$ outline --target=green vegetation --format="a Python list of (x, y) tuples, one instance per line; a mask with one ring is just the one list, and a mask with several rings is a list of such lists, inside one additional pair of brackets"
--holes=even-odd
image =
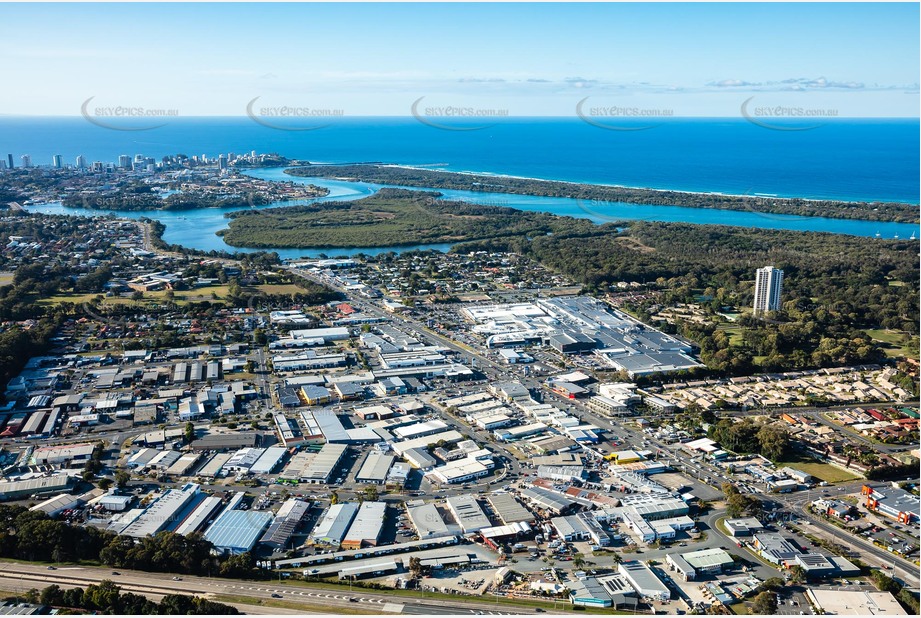
[(773, 461), (777, 467), (783, 467), (788, 466), (802, 471), (828, 483), (836, 483), (848, 481), (860, 478), (859, 476), (827, 463), (820, 462), (810, 458), (801, 457), (787, 457)]
[[(301, 610), (313, 610), (322, 613), (329, 613), (330, 606), (320, 601), (294, 601), (281, 599), (253, 597), (244, 595), (219, 593), (213, 596), (216, 600), (228, 603), (265, 607), (270, 608), (274, 607), (279, 608)], [(359, 615), (375, 613), (373, 609), (362, 609), (360, 607), (355, 609), (343, 607), (336, 607), (335, 614)]]
[(759, 422), (751, 418), (746, 418), (736, 423), (730, 418), (723, 418), (711, 426), (708, 432), (708, 437), (718, 442), (726, 449), (739, 454), (759, 453), (770, 459), (778, 459), (784, 456), (789, 448), (789, 436), (785, 429), (776, 425)]
[(532, 237), (575, 230), (589, 231), (597, 226), (588, 221), (535, 212), (525, 212), (509, 208), (477, 205), (464, 202), (440, 200), (440, 194), (394, 189), (381, 189), (377, 194), (360, 200), (344, 202), (332, 202), (254, 211), (237, 211), (227, 215), (231, 220), (228, 229), (221, 232), (226, 243), (235, 246), (262, 247), (374, 247), (437, 243), (447, 243), (512, 236)]
[(865, 332), (874, 340), (882, 343), (881, 347), (887, 356), (894, 357), (905, 357), (919, 360), (919, 339), (917, 335), (912, 335), (903, 331), (894, 331), (886, 329), (865, 329)]
[(50, 306), (68, 304), (81, 306), (85, 304), (98, 305), (103, 312), (111, 311), (149, 309), (159, 305), (169, 304), (181, 307), (196, 303), (208, 302), (212, 304), (239, 306), (245, 306), (250, 298), (258, 298), (261, 303), (269, 304), (287, 302), (315, 305), (337, 299), (335, 294), (327, 296), (328, 290), (303, 279), (303, 285), (292, 284), (262, 284), (243, 286), (235, 290), (231, 285), (215, 285), (187, 290), (164, 290), (144, 292), (141, 297), (123, 296), (100, 297), (94, 293), (79, 294), (71, 293), (58, 294), (39, 300), (37, 304)]
[(899, 602), (903, 605), (910, 615), (919, 615), (919, 600), (915, 593), (909, 588), (904, 586), (880, 570), (873, 570), (871, 573), (871, 581), (879, 590), (893, 594)]
[(91, 526), (72, 525), (51, 519), (41, 511), (29, 511), (26, 506), (2, 504), (0, 508), (0, 520), (7, 523), (0, 533), (0, 558), (24, 560), (32, 562), (77, 562), (89, 560), (113, 567), (156, 572), (261, 579), (267, 574), (256, 566), (254, 558), (248, 553), (231, 556), (216, 556), (212, 554), (213, 545), (198, 534), (184, 536), (169, 531), (139, 540), (130, 537), (118, 536)]
[(751, 608), (751, 613), (757, 615), (772, 615), (777, 613), (778, 606), (776, 593), (771, 591), (765, 591), (759, 593), (754, 599)]
[(25, 598), (27, 602), (44, 605), (65, 610), (83, 610), (78, 613), (113, 615), (234, 615), (241, 613), (234, 607), (196, 596), (173, 594), (165, 595), (158, 604), (139, 594), (121, 592), (121, 588), (109, 580), (104, 580), (97, 584), (92, 584), (84, 588), (63, 589), (56, 585), (50, 585), (41, 590), (33, 589), (26, 593)]
[(301, 177), (339, 178), (366, 182), (414, 187), (573, 198), (585, 200), (587, 209), (602, 209), (614, 201), (635, 204), (666, 205), (700, 208), (711, 208), (807, 216), (886, 221), (918, 222), (918, 210), (916, 205), (899, 203), (869, 203), (792, 199), (679, 192), (637, 188), (604, 186), (535, 179), (480, 175), (366, 164), (352, 165), (313, 165), (286, 169), (285, 174)]
[(761, 501), (751, 495), (741, 494), (734, 484), (727, 482), (722, 484), (721, 488), (726, 496), (727, 510), (727, 516), (730, 518), (736, 518), (748, 516), (754, 516), (760, 514), (762, 507)]

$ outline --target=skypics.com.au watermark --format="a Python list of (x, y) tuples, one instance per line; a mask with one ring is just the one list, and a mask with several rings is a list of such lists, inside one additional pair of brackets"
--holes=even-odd
[[(652, 129), (661, 123), (650, 123), (649, 119), (660, 118), (672, 118), (676, 115), (672, 108), (647, 108), (634, 106), (590, 104), (590, 97), (585, 97), (576, 104), (575, 110), (578, 117), (588, 124), (602, 129), (618, 131), (638, 131)], [(637, 120), (643, 121), (639, 124), (635, 124)]]
[[(134, 132), (151, 130), (165, 126), (167, 123), (150, 124), (147, 119), (177, 118), (180, 110), (168, 108), (150, 108), (134, 105), (92, 105), (95, 95), (84, 101), (81, 107), (81, 114), (88, 122), (105, 129)], [(140, 120), (140, 125), (136, 122)]]
[(427, 97), (423, 96), (414, 101), (410, 108), (411, 115), (418, 121), (423, 124), (437, 129), (453, 131), (468, 131), (481, 130), (493, 126), (492, 124), (478, 125), (471, 125), (451, 121), (462, 121), (478, 119), (499, 118), (504, 119), (509, 117), (509, 110), (505, 108), (482, 108), (473, 106), (445, 105), (440, 106), (434, 105), (422, 105), (423, 100)]
[(114, 195), (94, 194), (86, 194), (82, 196), (82, 204), (84, 208), (91, 209), (109, 210), (118, 211), (122, 210), (155, 209), (162, 207), (163, 202), (160, 197), (152, 193), (140, 194), (118, 194)]
[(425, 206), (433, 206), (438, 205), (445, 206), (454, 203), (460, 202), (464, 205), (493, 207), (500, 208), (508, 208), (513, 206), (511, 200), (492, 198), (479, 199), (473, 198), (464, 198), (464, 200), (454, 200), (449, 198), (439, 197), (427, 197), (424, 201)]
[(775, 105), (759, 105), (754, 103), (755, 95), (745, 100), (740, 107), (741, 115), (749, 122), (763, 128), (779, 131), (801, 131), (810, 130), (820, 127), (821, 123), (810, 122), (804, 125), (794, 122), (800, 120), (813, 120), (823, 118), (839, 118), (839, 110), (832, 108), (810, 108), (799, 106)]
[(287, 121), (302, 119), (316, 119), (320, 118), (335, 119), (345, 117), (344, 109), (328, 108), (314, 108), (302, 105), (285, 105), (271, 106), (267, 105), (257, 106), (257, 101), (262, 97), (255, 97), (246, 105), (246, 115), (257, 124), (277, 130), (298, 132), (322, 129), (329, 126), (330, 122), (320, 123), (312, 122), (307, 124), (289, 123)]

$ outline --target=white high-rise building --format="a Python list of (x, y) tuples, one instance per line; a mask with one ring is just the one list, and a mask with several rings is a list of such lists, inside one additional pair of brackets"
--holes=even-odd
[(75, 160), (76, 167), (79, 169), (83, 169), (87, 167), (87, 158), (83, 155), (78, 155)]
[(21, 156), (22, 167), (25, 168), (31, 168), (32, 166), (32, 159), (30, 155), (26, 154), (25, 154)]
[(123, 169), (132, 169), (132, 161), (130, 155), (120, 155), (118, 159), (118, 166)]
[(56, 169), (61, 169), (63, 166), (62, 156), (58, 154), (52, 156), (53, 167)]
[(772, 266), (767, 266), (756, 270), (756, 279), (754, 295), (754, 314), (759, 315), (771, 311), (778, 311), (781, 307), (781, 299), (783, 283), (783, 271)]

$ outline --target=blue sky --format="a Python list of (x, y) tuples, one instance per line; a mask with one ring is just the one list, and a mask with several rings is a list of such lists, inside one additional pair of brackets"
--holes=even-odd
[(248, 102), (259, 96), (259, 105), (338, 109), (346, 115), (408, 115), (413, 102), (424, 96), (424, 107), (456, 106), (505, 111), (510, 115), (573, 115), (576, 104), (589, 96), (582, 109), (618, 106), (680, 116), (738, 116), (741, 103), (754, 95), (751, 105), (830, 110), (841, 116), (918, 116), (919, 6), (913, 3), (869, 4), (402, 4), (217, 4), (0, 4), (0, 115), (78, 115), (83, 101), (94, 96), (94, 105), (176, 109), (182, 116), (243, 114)]

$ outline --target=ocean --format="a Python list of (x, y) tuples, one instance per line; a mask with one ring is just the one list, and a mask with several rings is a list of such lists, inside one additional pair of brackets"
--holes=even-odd
[[(288, 128), (307, 128), (329, 124), (316, 130), (294, 131), (265, 127), (244, 116), (240, 118), (202, 118), (154, 119), (147, 126), (166, 123), (158, 128), (140, 131), (119, 131), (95, 125), (81, 117), (55, 118), (0, 117), (0, 155), (13, 154), (17, 166), (22, 154), (31, 154), (34, 164), (47, 165), (56, 153), (70, 164), (81, 153), (91, 161), (115, 161), (120, 154), (160, 157), (174, 153), (215, 155), (230, 152), (276, 152), (287, 157), (327, 163), (378, 162), (569, 181), (688, 191), (862, 201), (894, 201), (919, 203), (919, 121), (915, 119), (838, 119), (811, 124), (792, 120), (775, 127), (805, 130), (773, 130), (739, 119), (669, 119), (641, 131), (604, 130), (575, 118), (523, 118), (449, 125), (454, 128), (486, 127), (458, 132), (426, 125), (413, 118), (353, 118), (289, 121)], [(623, 120), (618, 128), (641, 128), (651, 125)]]

